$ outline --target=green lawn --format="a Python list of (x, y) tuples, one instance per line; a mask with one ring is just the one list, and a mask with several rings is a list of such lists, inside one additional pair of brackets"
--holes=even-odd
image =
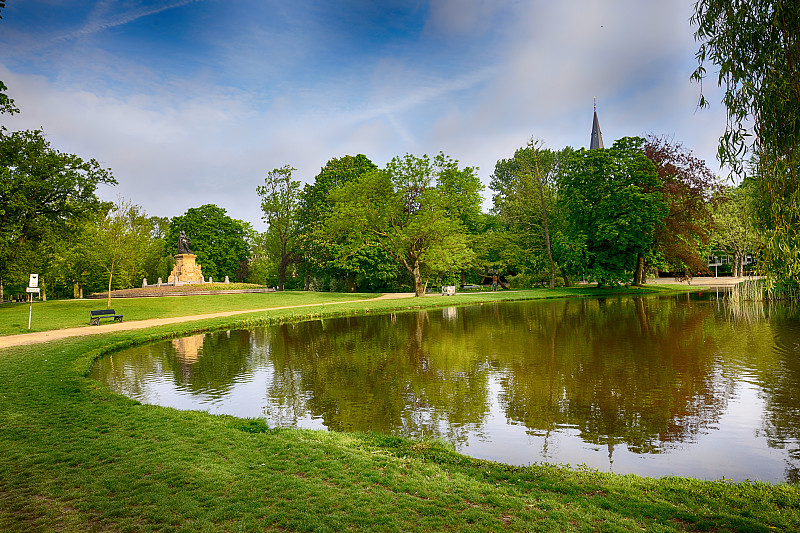
[[(120, 298), (112, 300), (112, 307), (128, 321), (242, 310), (336, 302), (376, 298), (376, 294), (354, 294), (299, 292), (273, 292), (269, 293), (254, 293), (176, 296), (153, 298)], [(89, 310), (106, 309), (106, 299), (101, 300), (61, 300), (33, 303), (32, 311), (31, 332), (46, 331), (71, 327), (89, 326)], [(0, 335), (9, 335), (28, 332), (28, 317), (30, 309), (29, 303), (10, 303), (0, 306)], [(113, 321), (103, 320), (104, 324)]]
[[(627, 531), (800, 531), (800, 491), (795, 486), (754, 483), (707, 482), (677, 478), (650, 479), (544, 465), (521, 468), (469, 459), (436, 442), (420, 442), (369, 434), (350, 434), (269, 428), (262, 422), (143, 405), (117, 395), (84, 376), (94, 358), (121, 346), (198, 331), (332, 314), (374, 312), (394, 308), (491, 300), (499, 295), (485, 294), (392, 301), (388, 300), (268, 312), (10, 348), (0, 351), (0, 531), (160, 531)], [(167, 298), (130, 301), (114, 306), (137, 317), (184, 314)], [(352, 299), (352, 295), (286, 294), (269, 301), (314, 303), (304, 298)], [(188, 299), (194, 312), (212, 312), (228, 305), (221, 294), (216, 302)], [(84, 302), (47, 302), (88, 315)], [(230, 305), (269, 307), (259, 300), (230, 299)], [(66, 310), (58, 321), (70, 322)]]
[[(283, 292), (178, 296), (151, 298), (118, 298), (112, 300), (112, 308), (127, 321), (233, 311), (239, 311), (291, 306), (334, 303), (377, 298), (381, 294), (365, 293), (332, 293), (287, 291)], [(577, 297), (604, 294), (685, 291), (684, 287), (676, 286), (668, 289), (656, 287), (637, 289), (619, 289), (565, 288), (552, 290), (542, 289), (537, 290), (463, 293), (449, 297), (430, 295), (424, 298), (424, 305), (458, 305), (479, 300), (484, 301), (544, 298)], [(104, 300), (59, 300), (43, 302), (35, 301), (32, 308), (31, 332), (47, 331), (71, 327), (89, 326), (89, 311), (107, 308)], [(0, 306), (0, 336), (27, 333), (29, 312), (31, 308), (28, 303), (5, 303)], [(421, 299), (410, 298), (370, 304), (377, 309), (400, 308), (422, 305)], [(353, 307), (340, 307), (346, 311), (362, 309), (360, 304)], [(102, 323), (110, 323), (106, 318)]]

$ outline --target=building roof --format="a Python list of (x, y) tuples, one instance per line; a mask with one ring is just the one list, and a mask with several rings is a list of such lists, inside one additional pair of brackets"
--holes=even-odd
[(601, 131), (595, 105), (594, 113), (592, 130), (591, 132), (590, 149), (602, 149), (604, 148)]

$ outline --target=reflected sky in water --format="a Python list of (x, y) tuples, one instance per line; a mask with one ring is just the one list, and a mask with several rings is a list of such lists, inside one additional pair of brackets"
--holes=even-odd
[(242, 331), (219, 332), (152, 344), (116, 353), (98, 361), (91, 375), (116, 391), (145, 403), (266, 419), (270, 425), (344, 431), (372, 431), (414, 437), (439, 437), (454, 444), (458, 452), (517, 465), (545, 461), (648, 476), (677, 475), (713, 479), (797, 481), (800, 464), (800, 410), (795, 402), (800, 392), (800, 327), (795, 307), (754, 303), (729, 308), (721, 295), (712, 294), (516, 302), (314, 321)]

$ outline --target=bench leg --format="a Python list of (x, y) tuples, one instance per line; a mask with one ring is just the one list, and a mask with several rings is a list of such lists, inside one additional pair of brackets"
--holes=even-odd
[(99, 318), (91, 318), (90, 321), (90, 325), (99, 325), (100, 321), (99, 322)]

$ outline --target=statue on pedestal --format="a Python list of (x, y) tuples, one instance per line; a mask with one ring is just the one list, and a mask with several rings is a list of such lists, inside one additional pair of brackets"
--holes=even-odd
[(181, 231), (179, 236), (178, 245), (178, 254), (191, 254), (192, 252), (189, 247), (191, 243), (189, 238), (186, 235), (184, 231)]
[(203, 283), (204, 281), (200, 265), (195, 262), (196, 256), (189, 247), (191, 243), (184, 231), (181, 230), (178, 241), (178, 250), (175, 256), (175, 264), (168, 279), (168, 283), (177, 285), (185, 283)]

